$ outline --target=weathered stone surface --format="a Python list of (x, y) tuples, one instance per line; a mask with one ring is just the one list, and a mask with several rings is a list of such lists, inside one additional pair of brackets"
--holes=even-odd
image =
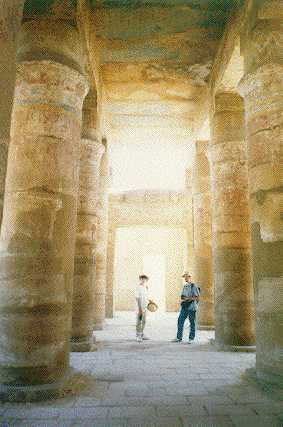
[(183, 285), (182, 273), (187, 269), (187, 253), (186, 228), (164, 227), (155, 224), (150, 226), (121, 227), (117, 230), (114, 285), (115, 301), (115, 310), (125, 310), (130, 311), (135, 310), (136, 305), (135, 296), (136, 286), (138, 282), (138, 278), (141, 273), (147, 274), (150, 279), (148, 283), (149, 291), (149, 297), (153, 299), (159, 306), (159, 312), (170, 311), (178, 311), (180, 307), (180, 296)]
[(186, 225), (187, 243), (187, 266), (186, 270), (190, 272), (194, 271), (193, 270), (194, 256), (194, 241), (193, 232), (194, 234), (193, 225), (194, 218), (193, 209), (193, 204), (192, 202), (193, 198), (192, 193), (192, 172), (191, 168), (187, 168), (185, 178), (185, 201), (184, 216)]
[(283, 69), (282, 46), (283, 35), (280, 18), (282, 14), (282, 4), (279, 0), (260, 4), (254, 19), (254, 25), (247, 28), (243, 42), (243, 50), (245, 61), (245, 74), (240, 84), (240, 89), (245, 99), (249, 174), (252, 235), (253, 264), (257, 327), (257, 376), (262, 379), (283, 385), (283, 363), (282, 359), (283, 345), (282, 312), (283, 308), (283, 233), (282, 212), (283, 202), (282, 189), (283, 175), (282, 154), (283, 134), (282, 130), (283, 122), (282, 107)]
[(69, 360), (69, 340), (71, 320), (71, 304), (76, 210), (77, 204), (79, 143), (81, 128), (81, 114), (82, 104), (87, 88), (85, 77), (66, 65), (47, 59), (20, 62), (18, 68), (11, 131), (11, 137), (6, 184), (5, 203), (1, 236), (1, 278), (0, 283), (1, 301), (0, 318), (1, 340), (1, 383), (12, 389), (14, 385), (28, 385), (55, 384), (67, 375)]
[(97, 208), (97, 220), (96, 243), (95, 257), (96, 257), (95, 287), (94, 294), (94, 329), (97, 330), (103, 329), (105, 318), (105, 300), (106, 288), (107, 266), (107, 256), (108, 234), (108, 199), (109, 177), (109, 154), (106, 140), (104, 140), (104, 146), (105, 150), (102, 156), (99, 181), (99, 191), (96, 208)]
[(109, 195), (109, 222), (114, 228), (125, 226), (127, 227), (141, 225), (148, 225), (176, 227), (187, 227), (187, 219), (188, 202), (191, 209), (191, 201), (186, 197), (188, 196), (185, 192), (153, 190), (137, 190), (135, 191), (129, 191), (118, 194), (113, 193)]
[(116, 228), (111, 227), (111, 223), (109, 223), (108, 237), (107, 256), (107, 281), (106, 285), (105, 308), (105, 312), (106, 318), (113, 318), (115, 309), (114, 300), (114, 276), (115, 256), (116, 234)]
[[(181, 276), (184, 269), (192, 271), (192, 250), (193, 246), (191, 188), (191, 181), (186, 187), (186, 192), (153, 190), (143, 190), (129, 191), (117, 194), (113, 193), (109, 195), (109, 223), (108, 254), (106, 306), (107, 316), (113, 317), (113, 287), (115, 282), (117, 287), (115, 291), (117, 309), (132, 310), (134, 306), (134, 284), (143, 268), (143, 256), (150, 252), (164, 255), (166, 259), (165, 297), (166, 305), (162, 299), (162, 308), (171, 311), (179, 310), (179, 299), (182, 280)], [(150, 228), (153, 233), (145, 234), (133, 234), (144, 241), (142, 249), (140, 244), (131, 246), (131, 250), (127, 249), (125, 242), (120, 246), (124, 254), (120, 260), (123, 264), (125, 257), (130, 257), (127, 267), (115, 265), (115, 277), (113, 277), (114, 260), (117, 241), (114, 237), (117, 229), (122, 228), (129, 230), (130, 227), (139, 228), (143, 227)], [(183, 247), (184, 230), (186, 234), (187, 248)], [(127, 268), (128, 272), (123, 280), (123, 268)], [(157, 229), (165, 231), (158, 234)], [(157, 304), (159, 299), (160, 295), (157, 295)], [(153, 240), (151, 244), (146, 240)]]
[(11, 114), (12, 110), (16, 71), (16, 64), (15, 59), (16, 55), (17, 37), (20, 27), (24, 2), (24, 0), (2, 0), (0, 7), (0, 50), (3, 53), (0, 58), (0, 91), (1, 95), (0, 100), (0, 225), (2, 222), (2, 217), (4, 194), (5, 182), (7, 166), (8, 148), (10, 137)]
[[(166, 309), (177, 310), (181, 271), (185, 265), (202, 288), (200, 319), (212, 317), (211, 258), (208, 163), (203, 154), (204, 142), (198, 143), (196, 158), (200, 174), (194, 173), (192, 206), (192, 184), (187, 174), (187, 184), (179, 192), (154, 190), (180, 184), (192, 159), (195, 139), (209, 139), (209, 131), (203, 131), (209, 108), (208, 92), (214, 97), (211, 147), (213, 219), (212, 224), (216, 314), (216, 341), (221, 348), (247, 349), (254, 341), (251, 276), (251, 261), (253, 269), (257, 323), (257, 374), (259, 378), (282, 385), (283, 230), (282, 225), (282, 79), (283, 49), (282, 26), (283, 8), (280, 0), (213, 1), (157, 0), (128, 1), (96, 0), (1, 0), (0, 11), (0, 215), (3, 202), (15, 76), (15, 52), (20, 63), (16, 88), (0, 254), (0, 359), (0, 398), (32, 399), (58, 396), (64, 386), (67, 373), (73, 296), (73, 349), (90, 350), (94, 319), (97, 330), (102, 328), (106, 311), (113, 316), (114, 292), (119, 291), (118, 308), (133, 309), (129, 303), (137, 275), (142, 269), (141, 259), (158, 246), (170, 261), (166, 268)], [(119, 386), (107, 384), (105, 406), (124, 405), (128, 397), (138, 405), (150, 402), (146, 416), (140, 408), (131, 407), (128, 421), (160, 425), (196, 423), (259, 425), (258, 408), (243, 407), (243, 403), (256, 401), (257, 395), (242, 389), (227, 395), (222, 378), (227, 384), (240, 365), (240, 358), (233, 356), (223, 371), (227, 355), (212, 356), (221, 360), (217, 372), (210, 372), (211, 352), (205, 358), (203, 366), (196, 373), (192, 360), (187, 363), (189, 383), (181, 373), (177, 379), (172, 373), (173, 366), (165, 346), (165, 352), (163, 384), (153, 385), (156, 365), (142, 357), (127, 365), (132, 383)], [(118, 227), (158, 226), (160, 228), (136, 234), (133, 246), (124, 239), (118, 256), (133, 248), (132, 253), (116, 270), (124, 280), (126, 269), (128, 288), (114, 287), (115, 235)], [(106, 418), (122, 423), (123, 409), (112, 407), (86, 410), (73, 408), (69, 415), (75, 418)], [(193, 395), (218, 391), (220, 383), (224, 388), (226, 403), (191, 405)], [(110, 196), (109, 221), (107, 204), (108, 152), (113, 160), (115, 187), (124, 193)], [(81, 108), (87, 85), (82, 75), (86, 69), (84, 55), (88, 62), (87, 71), (98, 96), (86, 98), (83, 130), (81, 134)], [(98, 194), (99, 135), (107, 135), (108, 143)], [(119, 348), (114, 360), (107, 359), (103, 374), (114, 365), (116, 375), (128, 354)], [(165, 420), (166, 408), (151, 406), (161, 402), (163, 392), (164, 404), (176, 402), (185, 406)], [(137, 360), (144, 364), (141, 375), (152, 373), (146, 384), (135, 385)], [(100, 359), (84, 355), (84, 369), (101, 368)], [(32, 414), (27, 410), (18, 415), (18, 424), (29, 425), (28, 417), (36, 418), (39, 412)], [(150, 190), (124, 191), (135, 184), (122, 181), (136, 172), (136, 188), (143, 189), (152, 186)], [(128, 326), (118, 324), (115, 338), (128, 338)], [(240, 88), (245, 100), (245, 118), (241, 98), (234, 93), (244, 72)], [(265, 416), (260, 423), (279, 425), (272, 416)], [(57, 409), (50, 412), (61, 420), (69, 414)], [(79, 143), (81, 139), (81, 166), (78, 180)], [(75, 263), (75, 287), (72, 295), (73, 259)], [(175, 331), (171, 328), (163, 330), (168, 340)], [(187, 364), (174, 350), (171, 356)], [(23, 31), (19, 32), (24, 2)], [(128, 173), (116, 173), (121, 164)], [(76, 19), (81, 30), (78, 38)], [(16, 413), (7, 411), (8, 416), (14, 417)], [(160, 335), (156, 327), (151, 333)], [(86, 405), (92, 406), (91, 396)], [(244, 142), (247, 137), (247, 154)]]
[(207, 150), (208, 150), (208, 141), (196, 141), (196, 153), (193, 166), (193, 199), (194, 251), (193, 280), (197, 285), (201, 287), (201, 301), (198, 313), (198, 322), (200, 327), (208, 327), (210, 328), (214, 326), (213, 282), (212, 277), (212, 259), (211, 236), (211, 200), (210, 177), (210, 169)]
[(98, 141), (97, 122), (97, 112), (96, 95), (91, 90), (85, 100), (83, 110), (83, 121), (82, 136), (80, 148), (80, 162), (79, 166), (80, 174), (80, 179), (78, 200), (77, 223), (74, 276), (73, 303), (72, 330), (71, 347), (73, 351), (88, 351), (92, 348), (93, 340), (94, 302), (95, 278), (95, 255), (97, 223), (96, 208), (99, 190), (99, 174), (101, 157), (104, 150), (102, 143)]
[(246, 346), (255, 344), (254, 321), (254, 310), (251, 265), (248, 190), (248, 181), (246, 157), (246, 149), (244, 137), (244, 117), (243, 100), (239, 95), (231, 93), (216, 94), (215, 101), (215, 109), (212, 121), (212, 136), (210, 150), (212, 181), (212, 225), (213, 247), (213, 270), (215, 290), (215, 336), (218, 346)]

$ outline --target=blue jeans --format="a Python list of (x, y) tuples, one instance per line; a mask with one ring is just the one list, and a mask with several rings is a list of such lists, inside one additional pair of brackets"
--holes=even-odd
[(187, 317), (189, 317), (190, 327), (190, 331), (189, 338), (190, 340), (194, 340), (195, 336), (196, 322), (196, 311), (190, 310), (187, 307), (181, 306), (180, 315), (179, 313), (178, 322), (178, 327), (177, 338), (182, 341), (184, 324)]

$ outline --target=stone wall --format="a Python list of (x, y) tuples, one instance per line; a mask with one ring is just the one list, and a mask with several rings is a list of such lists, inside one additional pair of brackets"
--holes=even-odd
[(163, 310), (170, 311), (177, 311), (179, 307), (179, 298), (182, 286), (182, 275), (185, 267), (186, 257), (186, 240), (185, 229), (158, 227), (146, 227), (119, 228), (117, 233), (114, 284), (114, 298), (116, 310), (133, 310), (135, 307), (135, 289), (138, 282), (138, 276), (142, 273), (147, 274), (150, 278), (148, 285), (150, 295)]
[[(143, 269), (143, 260), (147, 255), (164, 257), (166, 265), (165, 272), (165, 288), (163, 306), (169, 311), (176, 311), (178, 307), (179, 294), (182, 281), (181, 277), (183, 270), (187, 268), (188, 241), (192, 243), (192, 229), (187, 225), (191, 222), (187, 219), (191, 213), (191, 201), (187, 193), (164, 191), (147, 191), (141, 190), (109, 195), (109, 229), (118, 230), (118, 237), (115, 243), (109, 241), (108, 248), (112, 251), (115, 246), (115, 257), (114, 274), (109, 270), (108, 280), (112, 282), (114, 277), (114, 298), (115, 310), (132, 310), (134, 306), (133, 290), (140, 274)], [(133, 237), (126, 239), (125, 235)], [(124, 228), (124, 238), (122, 237)], [(155, 295), (158, 300), (158, 294)]]

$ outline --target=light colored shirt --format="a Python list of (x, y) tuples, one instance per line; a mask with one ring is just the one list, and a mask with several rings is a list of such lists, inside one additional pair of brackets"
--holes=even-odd
[[(195, 284), (191, 283), (185, 283), (184, 288), (183, 286), (182, 296), (187, 297), (199, 297), (200, 295), (199, 289), (198, 288)], [(188, 310), (191, 311), (196, 311), (198, 308), (198, 302), (196, 301), (192, 301), (188, 306)]]
[[(143, 312), (144, 311), (147, 309), (148, 303), (148, 292), (147, 287), (139, 284), (136, 289), (136, 292), (135, 297), (140, 300), (140, 304)], [(137, 310), (139, 310), (139, 307), (137, 302)]]

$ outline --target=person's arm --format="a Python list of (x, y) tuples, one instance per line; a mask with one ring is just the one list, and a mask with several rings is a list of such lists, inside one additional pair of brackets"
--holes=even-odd
[(184, 299), (182, 300), (187, 301), (193, 301), (196, 300), (197, 302), (199, 297), (197, 296), (193, 296), (191, 297), (184, 297)]
[(195, 301), (199, 302), (199, 291), (196, 287), (192, 288), (194, 289), (194, 294), (195, 294), (194, 296), (186, 297), (183, 299), (186, 301)]
[(194, 296), (191, 297), (191, 301), (195, 301), (199, 302), (199, 297), (200, 295), (199, 290), (195, 285), (193, 289)]

